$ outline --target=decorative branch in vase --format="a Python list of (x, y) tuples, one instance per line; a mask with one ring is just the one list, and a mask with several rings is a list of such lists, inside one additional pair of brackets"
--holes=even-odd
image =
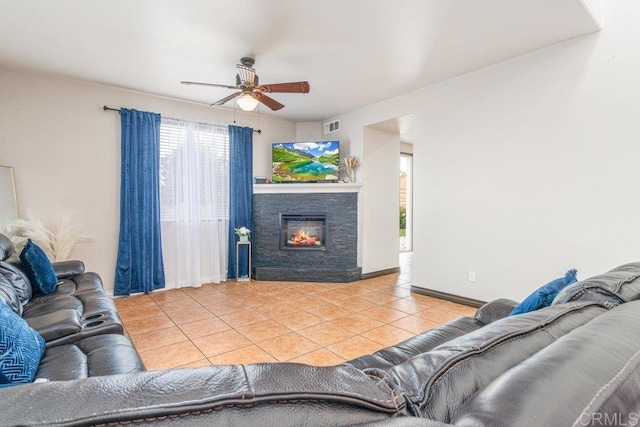
[(350, 156), (340, 160), (339, 169), (345, 171), (348, 176), (349, 182), (355, 183), (355, 169), (360, 166), (359, 160), (355, 156)]

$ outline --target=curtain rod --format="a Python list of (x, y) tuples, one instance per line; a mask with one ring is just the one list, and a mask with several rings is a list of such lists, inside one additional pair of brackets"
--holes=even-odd
[[(115, 111), (120, 112), (120, 109), (112, 108), (105, 105), (103, 107), (104, 112), (105, 111)], [(261, 129), (253, 129), (252, 128), (253, 132), (257, 132), (257, 133), (261, 134)], [(203, 123), (206, 124), (210, 124), (208, 123)]]

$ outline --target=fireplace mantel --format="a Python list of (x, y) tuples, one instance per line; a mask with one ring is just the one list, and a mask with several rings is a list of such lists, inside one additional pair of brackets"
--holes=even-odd
[(360, 183), (285, 183), (281, 184), (253, 184), (253, 194), (307, 193), (352, 193), (359, 192), (362, 186)]

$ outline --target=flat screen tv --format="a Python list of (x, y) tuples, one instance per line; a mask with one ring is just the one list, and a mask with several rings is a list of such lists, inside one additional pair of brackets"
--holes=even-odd
[(316, 141), (314, 142), (284, 142), (272, 144), (272, 183), (319, 182), (337, 182), (339, 175), (339, 141)]

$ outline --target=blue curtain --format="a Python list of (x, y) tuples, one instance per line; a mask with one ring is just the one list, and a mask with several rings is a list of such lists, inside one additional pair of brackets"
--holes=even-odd
[(252, 165), (253, 129), (248, 127), (240, 127), (229, 125), (229, 142), (230, 146), (229, 165), (230, 182), (229, 225), (228, 270), (227, 276), (231, 279), (236, 277), (236, 261), (238, 264), (240, 276), (251, 275), (248, 271), (248, 262), (247, 251), (241, 248), (238, 261), (236, 258), (236, 243), (238, 239), (234, 232), (235, 228), (246, 227), (253, 231), (252, 210), (253, 188)]
[(121, 184), (120, 207), (120, 227), (114, 295), (126, 295), (142, 292), (147, 293), (165, 286), (163, 262), (161, 247), (159, 197), (159, 137), (161, 116), (158, 114), (125, 109), (121, 109)]

